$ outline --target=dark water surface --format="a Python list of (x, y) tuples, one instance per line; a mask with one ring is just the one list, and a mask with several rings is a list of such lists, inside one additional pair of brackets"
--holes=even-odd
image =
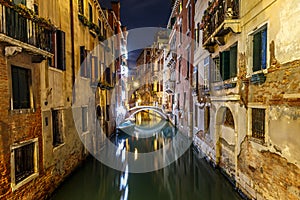
[[(241, 199), (230, 184), (218, 170), (214, 169), (201, 157), (199, 153), (195, 152), (193, 147), (190, 147), (181, 157), (165, 168), (156, 171), (145, 173), (135, 173), (121, 172), (106, 166), (92, 157), (88, 158), (81, 167), (76, 170), (54, 193), (51, 199), (54, 200), (125, 200), (166, 200), (170, 199), (179, 200), (228, 200)], [(124, 150), (131, 151), (135, 149), (140, 152), (154, 151), (164, 146), (161, 145), (170, 142), (170, 137), (178, 134), (176, 129), (169, 124), (158, 131), (157, 129), (150, 137), (143, 139), (136, 139), (138, 133), (131, 134), (119, 133), (113, 141), (116, 145), (124, 144)]]

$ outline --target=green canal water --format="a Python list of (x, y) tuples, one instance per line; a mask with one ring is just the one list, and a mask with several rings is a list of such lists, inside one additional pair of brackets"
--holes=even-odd
[[(197, 200), (230, 200), (241, 199), (233, 187), (220, 172), (220, 171), (211, 167), (199, 153), (195, 151), (195, 148), (191, 146), (181, 157), (162, 169), (145, 173), (133, 173), (118, 171), (103, 164), (91, 156), (69, 177), (63, 183), (53, 194), (50, 199), (53, 200), (146, 200)], [(163, 148), (163, 144), (171, 142), (170, 138), (178, 134), (177, 130), (169, 123), (160, 130), (156, 130), (154, 134), (146, 138), (136, 138), (137, 134), (127, 134), (121, 131), (111, 141), (117, 146), (124, 145), (123, 151), (131, 151), (148, 152)], [(157, 123), (152, 118), (151, 123)], [(141, 123), (136, 120), (136, 124)]]

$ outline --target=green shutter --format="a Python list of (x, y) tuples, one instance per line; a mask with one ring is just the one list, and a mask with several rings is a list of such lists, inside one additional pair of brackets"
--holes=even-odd
[(261, 40), (262, 40), (261, 36), (261, 32), (256, 33), (253, 37), (253, 72), (260, 70), (261, 70)]
[(267, 28), (264, 28), (261, 33), (262, 40), (261, 41), (261, 67), (262, 69), (266, 69), (267, 53)]
[(220, 71), (223, 73), (221, 73), (223, 81), (224, 80), (226, 80), (230, 78), (230, 51), (225, 51), (221, 53), (220, 62), (221, 62), (220, 65)]
[(237, 73), (237, 45), (230, 48), (230, 78), (235, 77), (236, 77)]

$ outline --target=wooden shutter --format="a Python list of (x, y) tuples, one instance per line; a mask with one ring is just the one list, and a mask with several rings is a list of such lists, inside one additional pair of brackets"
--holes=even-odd
[(220, 54), (220, 69), (221, 75), (223, 80), (225, 80), (229, 79), (230, 71), (230, 51), (225, 51)]
[(261, 67), (262, 69), (266, 69), (267, 53), (267, 31), (266, 27), (263, 31), (262, 29), (261, 36), (261, 44), (262, 42), (261, 47), (262, 47), (261, 52)]
[(230, 78), (235, 77), (237, 74), (237, 45), (236, 45), (230, 48)]
[(65, 33), (63, 31), (59, 30), (57, 30), (56, 33), (56, 37), (57, 53), (57, 68), (62, 70), (66, 70), (66, 65), (65, 48)]
[(13, 108), (16, 109), (26, 108), (30, 108), (30, 92), (29, 88), (30, 78), (30, 72), (28, 69), (24, 69), (17, 67), (13, 66), (12, 69), (12, 79), (13, 99)]
[(25, 69), (20, 69), (19, 67), (19, 97), (21, 108), (30, 108), (30, 103), (29, 86), (29, 78), (28, 74), (29, 72)]
[(85, 61), (85, 46), (80, 46), (80, 74), (83, 78), (84, 77), (86, 73), (85, 70), (85, 64), (84, 59)]
[(256, 33), (253, 37), (253, 72), (257, 71), (261, 69), (261, 33), (259, 32), (260, 33)]

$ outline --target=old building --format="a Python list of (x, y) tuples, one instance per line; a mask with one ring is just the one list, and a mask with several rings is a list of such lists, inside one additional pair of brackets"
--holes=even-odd
[[(89, 136), (95, 134), (97, 119), (95, 109), (97, 105), (103, 106), (100, 113), (108, 124), (106, 131), (111, 131), (115, 118), (109, 114), (110, 107), (115, 108), (108, 99), (110, 88), (116, 83), (116, 73), (119, 69), (113, 58), (112, 52), (120, 48), (120, 44), (109, 44), (101, 42), (109, 37), (122, 32), (119, 11), (120, 7), (118, 2), (114, 2), (111, 10), (103, 10), (97, 1), (82, 0), (65, 2), (38, 0), (17, 1), (1, 0), (0, 4), (1, 14), (1, 29), (0, 40), (1, 52), (0, 59), (1, 63), (0, 88), (1, 93), (0, 124), (0, 167), (1, 171), (0, 186), (0, 199), (41, 199), (52, 192), (58, 184), (76, 168), (88, 153), (83, 146), (92, 142)], [(78, 82), (81, 88), (74, 88)]]
[(198, 79), (196, 93), (194, 99), (194, 143), (206, 154), (207, 158), (220, 167), (237, 188), (251, 198), (258, 199), (300, 199), (299, 187), (300, 183), (298, 178), (300, 174), (299, 163), (299, 140), (296, 135), (299, 128), (299, 82), (297, 77), (299, 73), (299, 49), (294, 45), (299, 43), (296, 14), (299, 10), (299, 3), (295, 1), (278, 0), (248, 1), (229, 0), (223, 1), (217, 0), (213, 1), (197, 1), (196, 5), (195, 22), (196, 41), (199, 42), (195, 52), (195, 64), (197, 68), (195, 75)]
[(192, 116), (193, 112), (192, 107), (193, 103), (192, 98), (192, 80), (194, 48), (193, 42), (194, 34), (194, 25), (193, 21), (194, 17), (194, 1), (178, 0), (174, 2), (172, 10), (167, 28), (171, 29), (171, 35), (170, 33), (169, 43), (171, 51), (167, 55), (171, 58), (166, 58), (167, 60), (172, 62), (176, 61), (175, 68), (176, 72), (175, 97), (176, 98), (172, 97), (174, 111), (173, 109), (174, 118), (173, 120), (178, 127), (187, 135), (192, 136)]

